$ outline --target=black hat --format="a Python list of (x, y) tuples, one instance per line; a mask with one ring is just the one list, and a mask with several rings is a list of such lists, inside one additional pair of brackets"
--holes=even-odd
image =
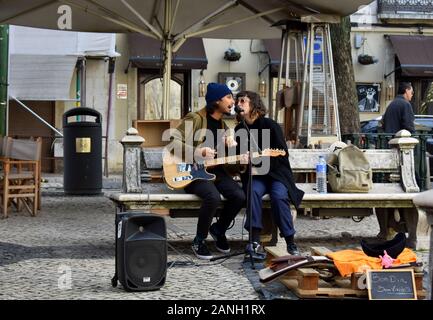
[(397, 258), (400, 253), (404, 250), (406, 243), (406, 237), (404, 233), (398, 233), (393, 239), (388, 241), (383, 242), (367, 243), (363, 238), (361, 241), (361, 246), (364, 253), (369, 256), (374, 257), (384, 256), (384, 250), (386, 250), (388, 255), (395, 259)]

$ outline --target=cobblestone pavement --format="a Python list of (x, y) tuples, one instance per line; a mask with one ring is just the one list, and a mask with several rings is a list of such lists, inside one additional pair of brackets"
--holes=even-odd
[[(195, 231), (196, 219), (184, 218), (173, 219), (167, 218), (169, 245), (168, 262), (176, 262), (167, 272), (167, 283), (159, 290), (150, 292), (128, 293), (122, 290), (120, 286), (116, 288), (111, 287), (111, 278), (114, 272), (114, 206), (106, 196), (82, 197), (65, 197), (60, 194), (54, 195), (43, 195), (42, 211), (35, 217), (30, 217), (25, 211), (18, 213), (12, 210), (8, 219), (0, 220), (0, 299), (261, 299), (246, 276), (242, 264), (242, 256), (235, 257), (222, 262), (204, 262), (194, 257), (189, 246)], [(306, 253), (310, 245), (320, 245), (335, 248), (347, 245), (356, 246), (360, 237), (373, 237), (379, 232), (375, 217), (368, 217), (358, 224), (347, 218), (338, 218), (315, 220), (308, 217), (298, 217), (296, 224), (298, 242), (302, 251)], [(228, 233), (228, 238), (234, 241), (233, 250), (242, 251), (248, 236), (242, 229), (243, 215), (239, 215), (234, 226)], [(64, 277), (70, 271), (71, 277), (70, 289)], [(419, 252), (423, 262), (427, 263), (427, 252)], [(214, 250), (213, 242), (209, 247)]]

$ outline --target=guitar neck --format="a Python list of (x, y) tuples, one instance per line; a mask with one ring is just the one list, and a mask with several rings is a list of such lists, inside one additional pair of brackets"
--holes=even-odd
[[(240, 161), (241, 157), (241, 155), (237, 155), (233, 156), (230, 156), (219, 158), (214, 159), (206, 160), (204, 162), (205, 167), (210, 167), (224, 164), (232, 162), (236, 162)], [(254, 152), (252, 155), (253, 158), (259, 157), (261, 155), (257, 152)]]

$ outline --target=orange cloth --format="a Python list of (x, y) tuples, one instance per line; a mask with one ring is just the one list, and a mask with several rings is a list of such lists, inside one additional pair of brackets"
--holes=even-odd
[[(333, 259), (335, 265), (339, 271), (342, 276), (346, 276), (350, 275), (355, 272), (364, 272), (367, 270), (379, 270), (383, 269), (381, 263), (381, 259), (379, 258), (367, 256), (362, 250), (343, 250), (326, 254), (329, 258)], [(417, 261), (416, 255), (411, 249), (405, 248), (393, 263), (393, 266), (397, 266), (403, 264)]]

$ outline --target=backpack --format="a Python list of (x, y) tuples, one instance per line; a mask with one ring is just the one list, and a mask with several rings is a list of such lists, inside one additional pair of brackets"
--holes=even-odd
[(328, 161), (328, 181), (333, 192), (340, 193), (367, 193), (371, 189), (373, 184), (372, 179), (372, 171), (369, 163), (363, 151), (358, 148), (354, 145), (349, 145), (338, 149), (336, 148)]

